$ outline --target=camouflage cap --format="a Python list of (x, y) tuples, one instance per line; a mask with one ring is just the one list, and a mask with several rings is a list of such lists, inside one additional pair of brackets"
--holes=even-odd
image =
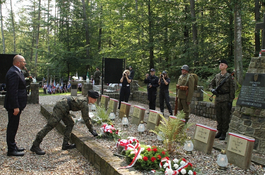
[(92, 98), (97, 99), (99, 96), (98, 92), (91, 90), (88, 91), (88, 96)]

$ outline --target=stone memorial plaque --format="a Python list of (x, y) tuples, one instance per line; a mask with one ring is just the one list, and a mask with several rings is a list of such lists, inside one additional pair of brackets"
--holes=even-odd
[(119, 114), (119, 118), (123, 118), (125, 114), (128, 118), (129, 115), (131, 104), (125, 102), (121, 102), (121, 104)]
[(115, 115), (116, 115), (117, 110), (118, 100), (111, 98), (110, 97), (107, 113), (108, 111), (108, 114), (112, 112), (112, 110)]
[(250, 107), (261, 108), (265, 109), (265, 74), (258, 74), (250, 73), (246, 73), (245, 79), (241, 88), (241, 90), (237, 101), (237, 105), (247, 106)]
[(235, 164), (243, 169), (248, 169), (250, 166), (251, 162), (251, 158), (255, 140), (254, 138), (245, 136), (243, 135), (229, 132), (229, 136), (226, 154), (227, 154), (228, 159), (229, 163)]
[(71, 85), (71, 96), (77, 96), (77, 89), (78, 81), (70, 81)]
[(131, 123), (138, 125), (140, 124), (140, 122), (144, 120), (145, 111), (146, 109), (140, 106), (136, 105), (134, 107), (132, 119)]
[(153, 129), (151, 130), (156, 129), (154, 128), (160, 124), (161, 117), (159, 116), (163, 114), (162, 113), (158, 111), (152, 110), (150, 110), (148, 118), (147, 127), (147, 129), (150, 129), (148, 130)]
[(205, 125), (200, 124), (196, 124), (196, 128), (194, 136), (194, 149), (201, 151), (208, 154), (211, 154), (212, 149), (215, 137), (215, 135), (217, 131), (216, 129), (209, 127)]
[(178, 119), (185, 123), (185, 119), (181, 119), (175, 116), (169, 116), (170, 119)]
[(105, 108), (106, 111), (107, 109), (109, 100), (109, 96), (105, 95), (101, 95), (101, 97), (100, 106)]

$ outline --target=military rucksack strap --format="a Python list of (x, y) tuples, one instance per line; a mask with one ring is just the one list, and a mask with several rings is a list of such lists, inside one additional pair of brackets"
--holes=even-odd
[(187, 80), (184, 86), (186, 86), (189, 80), (190, 76), (190, 74), (188, 74)]

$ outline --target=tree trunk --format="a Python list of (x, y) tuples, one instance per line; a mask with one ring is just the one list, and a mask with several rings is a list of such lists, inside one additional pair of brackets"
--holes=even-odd
[[(260, 30), (255, 30), (255, 52), (254, 56), (256, 57), (258, 56), (260, 51), (261, 51), (260, 42)], [(259, 3), (260, 0), (255, 0), (255, 18), (256, 22), (260, 22), (260, 10), (259, 12), (260, 8)]]
[(48, 57), (50, 53), (50, 44), (49, 37), (49, 33), (50, 27), (49, 29), (50, 23), (49, 25), (50, 19), (49, 20), (50, 14), (50, 1), (52, 0), (48, 0), (48, 8), (47, 21), (47, 25), (48, 23), (47, 28), (47, 38), (48, 52)]
[(241, 36), (242, 30), (242, 23), (240, 7), (240, 0), (236, 0), (234, 14), (235, 23), (234, 34), (235, 39), (234, 44), (235, 51), (234, 56), (235, 56), (234, 60), (234, 64), (236, 72), (236, 78), (239, 84), (242, 84), (243, 80), (243, 73), (242, 56), (242, 40)]
[(11, 13), (11, 17), (13, 32), (13, 39), (14, 49), (14, 53), (16, 53), (16, 40), (15, 31), (14, 16), (12, 6), (12, 0), (10, 0)]
[(228, 50), (228, 57), (229, 61), (233, 61), (234, 51), (234, 47), (233, 43), (234, 37), (233, 28), (234, 22), (234, 18), (232, 13), (233, 9), (231, 9), (231, 13), (229, 17), (229, 32), (228, 30), (229, 35)]
[(37, 28), (36, 41), (36, 45), (35, 60), (35, 78), (37, 78), (37, 67), (38, 53), (38, 49), (39, 39), (39, 35), (40, 21), (41, 6), (41, 0), (39, 0), (39, 4), (38, 15), (38, 21)]
[[(86, 57), (88, 60), (90, 56), (89, 55), (89, 50), (90, 46), (89, 43), (90, 45), (89, 36), (89, 29), (87, 17), (86, 12), (86, 5), (84, 0), (82, 0), (83, 10), (84, 25), (85, 26), (86, 34), (86, 48), (87, 46), (86, 51)], [(88, 1), (87, 5), (89, 3)]]
[(148, 5), (148, 13), (149, 29), (148, 27), (149, 33), (149, 51), (150, 65), (148, 66), (151, 68), (149, 69), (154, 68), (154, 45), (153, 30), (153, 24), (152, 15), (151, 8), (151, 4), (150, 0), (149, 0)]
[[(185, 54), (187, 52), (189, 39), (189, 31), (187, 26), (185, 23), (184, 28), (184, 45), (183, 54)], [(187, 10), (188, 8), (186, 4), (185, 7), (185, 12), (186, 16), (185, 17), (185, 22), (187, 19)], [(188, 56), (185, 56), (185, 58), (188, 58)]]
[(192, 25), (193, 40), (194, 46), (194, 59), (197, 60), (198, 60), (198, 44), (197, 33), (197, 29), (195, 9), (195, 2), (194, 0), (190, 0), (191, 15)]
[(2, 9), (2, 3), (0, 3), (0, 8), (1, 22), (1, 28), (2, 38), (3, 50), (3, 54), (5, 54), (5, 40), (4, 35), (3, 22)]
[(101, 5), (100, 10), (100, 17), (99, 21), (100, 19), (99, 29), (99, 33), (98, 46), (98, 50), (100, 53), (101, 47), (101, 43), (102, 29), (102, 19), (101, 21), (103, 7)]

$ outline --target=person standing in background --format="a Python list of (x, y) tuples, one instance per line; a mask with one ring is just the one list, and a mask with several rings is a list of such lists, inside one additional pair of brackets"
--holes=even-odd
[(95, 85), (99, 85), (100, 83), (100, 79), (101, 73), (98, 67), (97, 67), (93, 77), (95, 82)]
[(170, 97), (169, 99), (169, 90), (168, 90), (170, 82), (170, 78), (167, 76), (167, 72), (165, 71), (163, 71), (158, 82), (158, 83), (160, 86), (160, 92), (159, 96), (160, 102), (160, 110), (163, 114), (164, 116), (164, 100), (166, 103), (166, 105), (170, 114), (170, 115), (174, 115), (172, 113), (172, 109), (170, 104), (169, 101)]
[(149, 109), (155, 110), (156, 103), (157, 87), (159, 86), (158, 82), (158, 78), (159, 77), (155, 76), (155, 70), (156, 69), (152, 68), (150, 70), (150, 75), (148, 74), (146, 74), (146, 79), (145, 77), (144, 83), (148, 84), (147, 85), (148, 98), (149, 104)]
[(132, 67), (133, 66), (129, 66), (130, 74), (131, 79), (134, 79), (135, 72)]
[(13, 65), (8, 71), (5, 78), (6, 82), (6, 87), (7, 93), (6, 93), (4, 106), (5, 108), (8, 112), (8, 122), (6, 134), (6, 139), (8, 148), (8, 152), (7, 155), (10, 156), (23, 156), (24, 154), (24, 150), (26, 149), (17, 147), (15, 140), (15, 137), (18, 129), (20, 118), (21, 113), (26, 106), (27, 102), (27, 98), (26, 83), (22, 70), (25, 69), (26, 62), (24, 57), (20, 55), (16, 55), (13, 59)]
[(123, 101), (128, 102), (130, 94), (130, 84), (132, 80), (130, 76), (130, 72), (129, 70), (125, 70), (123, 73), (122, 77), (121, 77), (120, 81), (122, 84), (122, 86), (120, 92), (120, 96), (118, 109), (120, 109), (121, 101)]

